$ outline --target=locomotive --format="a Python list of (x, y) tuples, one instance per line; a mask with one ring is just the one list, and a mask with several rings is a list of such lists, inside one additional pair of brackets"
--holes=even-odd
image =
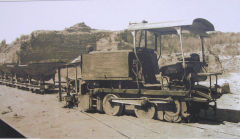
[[(148, 23), (145, 21), (141, 23), (130, 23), (128, 29), (133, 37), (133, 50), (95, 51), (87, 53), (82, 53), (79, 57), (69, 64), (60, 61), (31, 63), (24, 65), (19, 65), (15, 63), (0, 65), (0, 84), (4, 84), (15, 87), (42, 92), (49, 90), (56, 90), (58, 85), (59, 100), (62, 101), (62, 92), (66, 92), (64, 99), (68, 105), (76, 105), (82, 111), (86, 112), (94, 110), (105, 113), (109, 115), (121, 115), (125, 109), (129, 108), (134, 111), (135, 115), (140, 118), (164, 120), (170, 122), (180, 122), (186, 120), (190, 120), (198, 114), (202, 109), (205, 110), (212, 107), (216, 114), (217, 100), (225, 93), (230, 91), (228, 84), (221, 86), (218, 85), (218, 77), (221, 73), (207, 72), (206, 68), (208, 65), (205, 59), (204, 38), (209, 36), (208, 33), (215, 30), (213, 25), (205, 19), (198, 18), (190, 21), (176, 21), (156, 23)], [(162, 39), (164, 35), (177, 35), (180, 43), (181, 57), (177, 63), (165, 65), (160, 65), (159, 61), (162, 57)], [(184, 55), (183, 46), (183, 34), (188, 33), (200, 36), (202, 50), (201, 54), (193, 53), (187, 57)], [(61, 69), (67, 68), (67, 75), (66, 82), (61, 80)], [(154, 46), (148, 46), (148, 33), (151, 33), (154, 38)], [(70, 77), (68, 68), (75, 68), (75, 77)], [(58, 84), (55, 86), (55, 79), (56, 71), (58, 71)], [(209, 81), (209, 86), (205, 86), (200, 83)], [(144, 38), (144, 46), (139, 45)], [(45, 83), (53, 78), (53, 83)]]
[[(190, 21), (179, 21), (156, 23), (149, 23), (145, 22), (139, 23), (133, 23), (129, 25), (128, 29), (131, 33), (133, 37), (133, 50), (101, 51), (94, 51), (87, 54), (82, 54), (79, 61), (75, 66), (79, 67), (80, 71), (76, 72), (76, 78), (74, 82), (74, 87), (75, 91), (68, 91), (64, 98), (68, 104), (76, 104), (81, 111), (85, 111), (96, 110), (111, 115), (121, 115), (125, 107), (131, 107), (137, 117), (150, 119), (155, 118), (171, 122), (178, 122), (190, 119), (199, 113), (201, 109), (207, 109), (211, 107), (216, 111), (216, 101), (225, 92), (218, 84), (218, 77), (221, 73), (206, 72), (207, 63), (205, 59), (204, 48), (204, 38), (209, 36), (208, 32), (215, 30), (213, 25), (205, 19), (199, 18)], [(159, 68), (158, 62), (161, 57), (162, 50), (161, 39), (163, 35), (176, 35), (179, 37), (181, 52), (181, 58), (176, 64), (162, 66)], [(183, 50), (182, 35), (186, 33), (191, 33), (199, 36), (201, 41), (202, 55), (194, 53), (189, 57), (185, 57)], [(153, 33), (155, 40), (154, 50), (150, 48), (147, 43), (148, 37), (147, 33)], [(137, 46), (137, 37), (140, 36), (139, 42), (144, 37), (145, 46)], [(209, 77), (209, 86), (200, 85), (201, 81), (206, 81)], [(213, 84), (212, 77), (215, 77), (215, 84)]]

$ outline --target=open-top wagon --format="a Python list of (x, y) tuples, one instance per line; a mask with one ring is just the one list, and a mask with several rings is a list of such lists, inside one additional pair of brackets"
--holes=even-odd
[[(55, 89), (55, 78), (56, 70), (60, 67), (66, 63), (62, 62), (36, 62), (34, 63), (30, 63), (26, 65), (19, 65), (19, 66), (28, 76), (28, 80), (30, 88), (34, 90), (36, 88), (38, 88), (39, 91), (43, 93), (46, 90), (50, 90)], [(46, 83), (46, 81), (50, 81), (48, 80), (53, 79), (53, 83)]]
[[(36, 62), (34, 63), (30, 63), (26, 65), (19, 65), (15, 63), (8, 63), (0, 65), (1, 80), (1, 83), (14, 87), (35, 91), (43, 93), (46, 91), (50, 91), (50, 90), (54, 91), (56, 87), (55, 84), (55, 78), (56, 70), (60, 67), (66, 63), (62, 62)], [(53, 82), (45, 83), (50, 80), (53, 79)]]
[(30, 63), (26, 65), (20, 65), (21, 68), (22, 66), (22, 68), (32, 79), (40, 81), (47, 81), (51, 79), (55, 76), (57, 68), (65, 64), (64, 62), (36, 62), (34, 63)]
[(24, 81), (27, 79), (27, 75), (25, 71), (15, 63), (5, 63), (0, 66), (1, 78), (3, 80), (11, 86), (15, 86), (14, 84), (19, 81), (19, 80)]

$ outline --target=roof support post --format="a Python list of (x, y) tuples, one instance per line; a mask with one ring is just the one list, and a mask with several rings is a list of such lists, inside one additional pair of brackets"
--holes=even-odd
[(78, 79), (77, 74), (77, 66), (76, 64), (75, 71), (75, 89), (77, 94), (78, 92), (78, 88), (77, 77)]
[(154, 37), (155, 35), (155, 51), (157, 51), (157, 42), (158, 36), (155, 32)]
[(132, 31), (133, 38), (134, 50), (135, 55), (137, 60), (138, 60), (138, 61), (141, 66), (141, 63), (137, 55), (136, 48), (136, 35), (137, 31), (135, 30), (136, 31)]
[(207, 64), (205, 63), (205, 59), (204, 46), (204, 38), (201, 36), (200, 35), (202, 49), (202, 56), (203, 64)]
[(58, 83), (59, 91), (59, 101), (62, 101), (62, 93), (61, 86), (62, 88), (61, 83), (61, 68), (58, 68), (58, 81), (59, 85)]
[(136, 51), (136, 31), (132, 31), (131, 34), (132, 32), (133, 39), (134, 51)]
[(159, 43), (160, 47), (159, 52), (159, 59), (161, 57), (162, 51), (162, 38), (160, 34), (159, 37)]
[(183, 28), (180, 27), (176, 28), (176, 29), (179, 36), (180, 42), (181, 51), (183, 62), (183, 68), (185, 68), (186, 67), (185, 62), (183, 49), (182, 40), (182, 29)]
[(66, 65), (67, 73), (67, 80), (68, 78), (68, 65)]
[(147, 30), (145, 30), (145, 34), (144, 32), (145, 38), (144, 37), (145, 42), (145, 48), (147, 48)]
[(141, 45), (141, 43), (143, 31), (140, 31), (140, 35), (138, 45), (139, 48)]

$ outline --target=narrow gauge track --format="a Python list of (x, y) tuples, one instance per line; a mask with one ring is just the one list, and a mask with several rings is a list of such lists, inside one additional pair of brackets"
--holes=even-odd
[[(190, 123), (175, 123), (173, 124), (178, 124), (190, 127), (192, 127), (205, 130), (209, 130), (213, 131), (217, 133), (220, 133), (233, 136), (238, 137), (240, 137), (240, 135), (230, 134), (232, 133), (227, 133), (223, 131), (213, 130), (215, 129), (210, 129), (203, 127), (195, 125), (193, 125)], [(138, 126), (142, 126), (142, 125), (128, 119), (123, 118), (123, 119), (133, 123), (134, 124)], [(200, 120), (203, 120), (209, 122), (217, 122), (211, 119), (201, 118), (200, 118)], [(155, 133), (162, 134), (159, 132), (155, 131), (152, 129), (146, 127), (142, 127), (149, 130)], [(164, 122), (163, 120), (162, 122)]]
[[(229, 133), (225, 131), (220, 131), (217, 129), (210, 128), (204, 127), (200, 125), (196, 125), (189, 123), (170, 123), (154, 120), (155, 121), (154, 123), (160, 122), (166, 124), (170, 124), (183, 125), (183, 126), (195, 128), (204, 130), (209, 131), (211, 131), (219, 134), (223, 134), (231, 136), (238, 138), (240, 137), (240, 135), (235, 134), (233, 133)], [(93, 114), (84, 112), (80, 112), (87, 116), (95, 120), (100, 123), (109, 128), (120, 135), (121, 136), (125, 138), (134, 138), (127, 134), (121, 129), (119, 129), (115, 126), (114, 126), (103, 120), (97, 116)], [(117, 120), (124, 120), (141, 128), (156, 134), (158, 134), (162, 136), (163, 132), (156, 131), (155, 129), (145, 125), (137, 122), (137, 119), (133, 120), (123, 116), (119, 117), (113, 116), (111, 116), (119, 119)], [(211, 123), (215, 122), (219, 123), (219, 121), (217, 121), (214, 119), (200, 118), (199, 120), (207, 123)], [(102, 115), (102, 117), (107, 117), (107, 115)], [(129, 116), (132, 117), (134, 116)], [(150, 122), (149, 124), (151, 124)]]
[[(184, 126), (189, 127), (200, 129), (208, 131), (213, 131), (211, 132), (219, 133), (235, 137), (239, 138), (240, 136), (240, 135), (232, 134), (234, 133), (229, 133), (222, 131), (217, 130), (204, 127), (196, 125), (194, 125), (190, 123), (168, 123), (171, 124), (175, 124)], [(106, 126), (123, 136), (127, 138), (132, 138), (130, 137), (121, 131), (107, 123), (95, 116), (85, 112), (80, 112), (94, 119), (100, 123)], [(124, 120), (130, 122), (135, 125), (151, 132), (157, 134), (162, 135), (163, 133), (153, 130), (155, 129), (149, 128), (147, 127), (142, 124), (140, 124), (136, 122), (133, 120), (128, 119), (124, 117), (122, 117), (118, 120)], [(207, 122), (218, 122), (218, 121), (210, 119), (202, 118), (199, 119), (202, 120), (203, 120)], [(163, 121), (158, 121), (161, 122)], [(166, 123), (167, 125), (167, 122)]]
[(232, 135), (230, 136), (238, 137), (239, 139), (240, 135), (236, 135), (231, 133), (229, 133), (222, 131), (211, 129), (205, 128), (200, 126), (188, 124), (186, 123), (179, 123), (185, 126), (187, 126), (201, 129), (205, 130), (209, 130), (213, 131), (217, 133), (221, 133), (227, 135)]
[(89, 117), (93, 118), (94, 119), (98, 122), (106, 126), (107, 127), (108, 127), (118, 133), (124, 137), (129, 138), (127, 139), (131, 139), (132, 138), (128, 136), (122, 132), (108, 124), (102, 121), (96, 117), (89, 114), (85, 112), (80, 112), (88, 116)]
[[(178, 123), (178, 124), (190, 127), (206, 130), (212, 131), (217, 133), (221, 133), (223, 134), (232, 136), (237, 137), (238, 137), (239, 139), (240, 135), (232, 134), (233, 133), (228, 133), (226, 132), (213, 129), (211, 129), (200, 126), (187, 123)], [(94, 119), (100, 123), (108, 127), (118, 133), (124, 137), (128, 138), (132, 138), (130, 137), (119, 130), (115, 128), (109, 124), (90, 114), (85, 112), (80, 112)], [(130, 122), (135, 125), (145, 129), (151, 132), (158, 134), (163, 134), (159, 132), (145, 126), (144, 126), (141, 124), (134, 122), (134, 120), (130, 120), (126, 118), (122, 117), (119, 119), (124, 120)], [(208, 122), (219, 122), (214, 119), (204, 118), (205, 117), (200, 117), (199, 121), (200, 120), (202, 120)]]

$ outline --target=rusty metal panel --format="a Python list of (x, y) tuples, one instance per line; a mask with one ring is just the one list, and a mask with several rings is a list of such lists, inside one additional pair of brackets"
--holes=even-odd
[(122, 80), (129, 79), (129, 61), (128, 59), (129, 55), (129, 51), (115, 51), (113, 52), (99, 52), (87, 54), (83, 54), (82, 61), (82, 76), (84, 80), (109, 80), (120, 79)]

